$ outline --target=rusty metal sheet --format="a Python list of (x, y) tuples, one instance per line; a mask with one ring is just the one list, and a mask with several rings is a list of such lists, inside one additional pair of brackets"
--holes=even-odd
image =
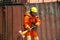
[(24, 7), (22, 6), (13, 6), (13, 40), (20, 40), (18, 39), (22, 40), (22, 37), (18, 38), (18, 37), (17, 34), (18, 36), (18, 31), (21, 30), (22, 30), (23, 25), (23, 21), (24, 11)]
[(20, 38), (18, 31), (22, 29), (23, 29), (23, 22), (25, 9), (23, 6), (5, 6), (5, 10), (6, 20), (6, 34), (5, 32), (6, 36), (6, 38), (5, 36), (6, 40), (23, 40), (21, 36)]
[(0, 40), (2, 40), (2, 6), (0, 6)]
[(27, 0), (21, 0), (22, 5), (23, 4), (27, 2)]
[(6, 22), (7, 26), (6, 24), (7, 28), (7, 38), (8, 36), (7, 40), (12, 40), (13, 38), (13, 27), (12, 22), (13, 24), (12, 17), (13, 11), (12, 13), (13, 9), (12, 11), (12, 6), (6, 6), (5, 8), (6, 18)]
[(0, 7), (0, 33), (2, 33), (2, 7)]

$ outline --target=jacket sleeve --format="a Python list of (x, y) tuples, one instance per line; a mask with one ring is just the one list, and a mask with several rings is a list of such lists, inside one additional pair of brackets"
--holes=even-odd
[(28, 27), (29, 29), (29, 16), (27, 14), (24, 18), (24, 27), (27, 28)]
[(36, 26), (39, 26), (41, 24), (41, 20), (37, 17), (36, 18)]

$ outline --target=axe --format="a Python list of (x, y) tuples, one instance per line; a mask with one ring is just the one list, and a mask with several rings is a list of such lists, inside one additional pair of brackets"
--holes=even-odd
[(35, 27), (37, 27), (35, 26), (33, 27), (32, 27), (22, 32), (22, 30), (19, 30), (19, 32), (23, 39), (24, 37), (25, 39), (25, 34), (29, 31)]

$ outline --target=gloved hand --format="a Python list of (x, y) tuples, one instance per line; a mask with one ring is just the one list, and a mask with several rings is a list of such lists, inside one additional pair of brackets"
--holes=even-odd
[(25, 27), (25, 31), (26, 30), (30, 31), (31, 29), (28, 25)]
[(33, 30), (36, 30), (37, 28), (36, 23), (34, 21), (32, 24)]
[(33, 30), (37, 30), (37, 26), (33, 26)]
[(25, 29), (29, 29), (31, 27), (28, 25), (26, 25)]

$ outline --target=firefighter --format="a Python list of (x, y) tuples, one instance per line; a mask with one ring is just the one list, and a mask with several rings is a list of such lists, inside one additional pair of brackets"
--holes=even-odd
[[(26, 12), (25, 16), (24, 16), (24, 28), (25, 28), (25, 30), (31, 28), (31, 27), (34, 27), (32, 30), (29, 30), (25, 35), (26, 35), (26, 38), (27, 40), (31, 40), (31, 35), (34, 38), (34, 40), (39, 40), (39, 38), (37, 33), (36, 30), (38, 26), (40, 25), (41, 22), (39, 18), (37, 15), (38, 14), (38, 11), (36, 7), (32, 7), (30, 8), (30, 11)], [(35, 27), (34, 27), (35, 26)]]

